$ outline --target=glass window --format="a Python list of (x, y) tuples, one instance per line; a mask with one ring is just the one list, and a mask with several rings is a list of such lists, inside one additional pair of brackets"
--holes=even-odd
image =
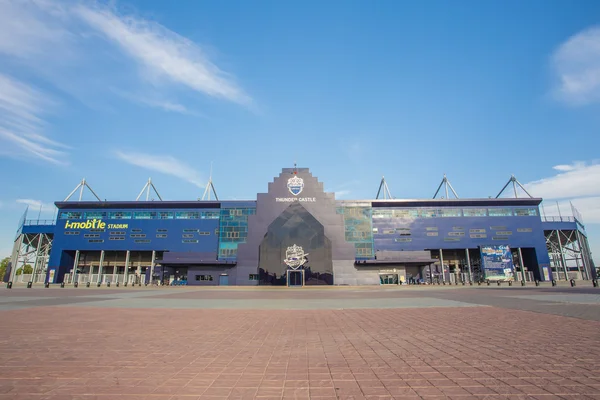
[(211, 275), (195, 275), (195, 280), (198, 281), (213, 281), (213, 276)]
[(183, 233), (182, 238), (192, 238), (195, 236), (192, 234), (184, 234)]
[(165, 229), (158, 229), (155, 231), (160, 232), (166, 232), (169, 230)]
[(199, 219), (200, 215), (200, 212), (186, 211), (175, 212), (175, 218), (178, 219)]
[(110, 212), (109, 215), (108, 219), (131, 219), (132, 217), (132, 213), (130, 212), (125, 212), (119, 211), (117, 212)]
[(258, 281), (259, 279), (259, 274), (249, 274), (249, 280), (252, 281)]
[(86, 219), (102, 219), (106, 218), (106, 212), (92, 211), (88, 211), (90, 212), (86, 212), (85, 215)]
[(105, 241), (102, 239), (89, 239), (88, 242), (91, 243), (102, 243)]
[(443, 208), (439, 210), (439, 212), (440, 216), (445, 217), (462, 217), (462, 210), (459, 208)]
[(173, 219), (173, 214), (172, 212), (160, 211), (158, 213), (158, 218), (161, 219)]
[(219, 212), (217, 211), (205, 211), (201, 212), (201, 219), (219, 219)]
[(59, 219), (82, 219), (82, 212), (60, 212), (59, 217)]
[(150, 240), (146, 239), (137, 239), (133, 241), (136, 243), (150, 243)]
[(155, 219), (156, 217), (156, 212), (142, 211), (137, 211), (139, 212), (134, 212), (133, 217), (135, 219)]
[(513, 215), (512, 210), (513, 209), (507, 208), (488, 208), (489, 216), (511, 216)]
[(487, 216), (487, 211), (484, 207), (483, 209), (479, 208), (464, 208), (463, 211), (463, 215), (466, 217), (483, 217)]
[(196, 239), (183, 239), (182, 242), (183, 243), (189, 244), (194, 243), (198, 243), (198, 240)]
[(419, 212), (420, 217), (425, 218), (436, 217), (437, 215), (437, 210), (435, 209), (420, 209)]
[(515, 216), (537, 216), (538, 214), (538, 209), (536, 208), (515, 208), (514, 211), (515, 212)]
[(167, 238), (167, 234), (156, 234), (156, 238)]
[(517, 232), (522, 233), (527, 233), (532, 232), (532, 228), (519, 228), (518, 227)]

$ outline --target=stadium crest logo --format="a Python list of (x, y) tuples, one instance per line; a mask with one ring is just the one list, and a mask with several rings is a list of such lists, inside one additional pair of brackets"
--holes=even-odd
[(284, 263), (294, 270), (299, 268), (307, 262), (306, 257), (309, 254), (304, 252), (303, 248), (295, 244), (287, 248), (286, 253), (286, 258), (284, 259)]
[(288, 181), (287, 186), (290, 192), (291, 193), (296, 196), (297, 195), (301, 193), (304, 187), (304, 184), (303, 179), (296, 176), (293, 177), (288, 179)]

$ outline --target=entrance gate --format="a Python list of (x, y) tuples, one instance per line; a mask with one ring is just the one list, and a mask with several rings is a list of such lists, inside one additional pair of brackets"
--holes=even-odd
[(380, 284), (383, 285), (398, 285), (398, 274), (380, 274)]
[(287, 286), (290, 287), (302, 287), (304, 286), (304, 282), (305, 272), (303, 269), (296, 270), (288, 269), (287, 272)]

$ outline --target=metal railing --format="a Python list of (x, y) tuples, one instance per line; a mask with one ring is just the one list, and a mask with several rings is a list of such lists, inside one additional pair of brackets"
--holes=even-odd
[(43, 225), (55, 225), (55, 220), (47, 219), (35, 219), (30, 220), (25, 220), (23, 224), (24, 226)]
[(574, 222), (577, 220), (573, 217), (563, 216), (543, 216), (542, 219), (543, 222)]

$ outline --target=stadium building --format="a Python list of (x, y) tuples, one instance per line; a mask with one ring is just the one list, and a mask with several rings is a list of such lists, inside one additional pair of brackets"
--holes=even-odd
[[(460, 199), (445, 176), (432, 199), (394, 199), (383, 178), (374, 200), (336, 200), (334, 193), (325, 192), (323, 185), (307, 168), (285, 168), (254, 201), (219, 201), (211, 180), (201, 201), (163, 201), (150, 179), (135, 201), (101, 201), (84, 179), (66, 199), (55, 203), (58, 210), (55, 221), (27, 220), (27, 211), (19, 224), (7, 279), (13, 282), (37, 282), (102, 285), (162, 284), (179, 285), (393, 285), (405, 283), (453, 283), (481, 281), (540, 281), (595, 278), (596, 274), (584, 226), (578, 213), (573, 209), (573, 216), (546, 217), (540, 214), (541, 199), (532, 197), (513, 176), (495, 198)], [(82, 201), (83, 190), (89, 190), (99, 201)], [(19, 275), (18, 270), (27, 263), (33, 267), (33, 273)], [(515, 193), (513, 198), (500, 197), (507, 190)], [(79, 191), (79, 200), (71, 199)]]

